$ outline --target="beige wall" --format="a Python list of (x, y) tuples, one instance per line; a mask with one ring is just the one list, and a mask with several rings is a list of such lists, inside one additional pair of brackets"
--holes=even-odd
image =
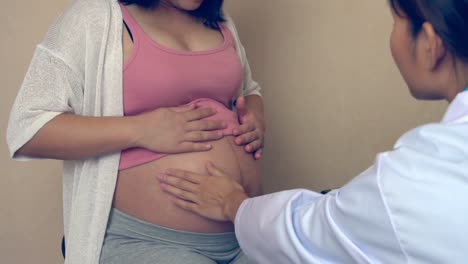
[[(388, 38), (391, 27), (391, 19), (384, 0), (326, 0), (229, 0), (226, 7), (236, 21), (253, 69), (254, 75), (264, 88), (268, 129), (266, 153), (262, 163), (264, 170), (264, 183), (268, 192), (299, 186), (316, 190), (340, 186), (366, 168), (373, 160), (375, 153), (388, 149), (401, 133), (421, 123), (439, 120), (446, 103), (417, 102), (410, 97), (389, 53)], [(0, 140), (0, 263), (61, 263), (59, 244), (62, 233), (60, 163), (48, 161), (22, 163), (9, 161), (5, 140)], [(9, 109), (26, 70), (36, 43), (41, 39), (48, 26), (67, 4), (68, 0), (16, 1), (1, 0), (0, 22), (2, 26), (0, 54), (0, 71), (3, 88), (0, 100), (0, 138), (4, 138)]]

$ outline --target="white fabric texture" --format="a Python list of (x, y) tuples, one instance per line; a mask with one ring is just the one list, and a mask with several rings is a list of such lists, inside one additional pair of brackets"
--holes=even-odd
[[(11, 157), (18, 160), (29, 160), (33, 157), (20, 156), (15, 153), (26, 143), (48, 122), (61, 113), (71, 113), (84, 116), (123, 116), (122, 83), (122, 15), (117, 0), (76, 0), (64, 13), (49, 30), (43, 41), (38, 45), (23, 83), (11, 111), (7, 132), (7, 141)], [(82, 263), (98, 263), (116, 182), (120, 152), (92, 159), (64, 162), (63, 185), (64, 223), (67, 251), (66, 264)], [(244, 50), (232, 20), (228, 17), (226, 25), (233, 32), (240, 61), (244, 68), (244, 82), (237, 95), (260, 95), (260, 87), (252, 78)]]
[(411, 130), (398, 140), (393, 151), (379, 154), (371, 167), (342, 188), (323, 195), (306, 190), (292, 190), (246, 200), (242, 204), (237, 214), (235, 224), (237, 237), (245, 255), (261, 264), (354, 263), (446, 263), (459, 264), (468, 262), (468, 92), (461, 92), (450, 105), (441, 123), (430, 124)]

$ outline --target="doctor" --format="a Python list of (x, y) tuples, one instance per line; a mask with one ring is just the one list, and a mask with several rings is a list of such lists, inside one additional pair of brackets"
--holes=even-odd
[(291, 190), (249, 199), (240, 185), (233, 181), (211, 163), (207, 165), (208, 175), (198, 175), (187, 171), (170, 170), (158, 177), (164, 189), (175, 196), (175, 203), (185, 209), (216, 220), (229, 220), (235, 223), (237, 238), (246, 255), (256, 262), (263, 264), (318, 263), (468, 263), (468, 92), (464, 91), (468, 84), (468, 0), (389, 0), (395, 24), (391, 36), (391, 48), (394, 59), (414, 98), (430, 100), (445, 99), (451, 103), (441, 123), (425, 125), (409, 131), (397, 141), (394, 150), (379, 154), (372, 166), (343, 187), (324, 195), (306, 190)]

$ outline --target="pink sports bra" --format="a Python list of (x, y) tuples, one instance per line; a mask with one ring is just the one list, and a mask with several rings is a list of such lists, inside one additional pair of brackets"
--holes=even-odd
[[(222, 23), (220, 27), (225, 42), (220, 47), (203, 51), (181, 51), (165, 47), (152, 40), (137, 23), (125, 6), (121, 5), (123, 18), (131, 33), (134, 44), (132, 53), (123, 68), (123, 92), (124, 112), (125, 116), (136, 115), (159, 108), (179, 106), (195, 102), (200, 106), (214, 108), (218, 113), (208, 119), (216, 119), (228, 122), (228, 127), (223, 131), (225, 135), (232, 135), (232, 129), (238, 125), (237, 115), (229, 109), (231, 101), (241, 86), (243, 79), (243, 73), (239, 58), (236, 51), (235, 44), (232, 34)], [(154, 152), (141, 148), (130, 148), (122, 151), (120, 161), (119, 170), (130, 168), (164, 157), (168, 154)]]

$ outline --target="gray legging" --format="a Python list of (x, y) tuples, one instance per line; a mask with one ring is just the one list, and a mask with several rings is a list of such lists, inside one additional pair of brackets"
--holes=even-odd
[(208, 234), (204, 234), (185, 232), (169, 229), (139, 220), (116, 209), (112, 209), (110, 216), (100, 260), (100, 264), (214, 264), (249, 264), (253, 263), (248, 260), (240, 249), (234, 233)]

